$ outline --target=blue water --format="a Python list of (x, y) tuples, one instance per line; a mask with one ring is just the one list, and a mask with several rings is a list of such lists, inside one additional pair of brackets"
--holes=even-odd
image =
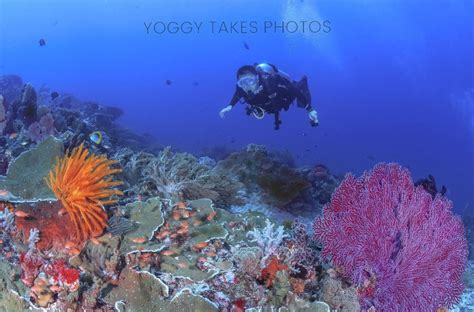
[[(394, 161), (410, 167), (415, 179), (432, 174), (440, 185), (446, 185), (459, 213), (474, 212), (474, 125), (474, 68), (473, 1), (383, 1), (383, 5), (372, 1), (248, 1), (99, 1), (50, 1), (0, 0), (0, 74), (17, 74), (38, 87), (45, 83), (55, 91), (72, 93), (84, 100), (91, 100), (121, 107), (126, 111), (121, 122), (134, 130), (153, 134), (163, 144), (199, 154), (203, 147), (220, 144), (236, 150), (250, 143), (265, 144), (271, 148), (289, 150), (301, 165), (327, 164), (335, 173), (354, 172), (358, 174), (380, 161)], [(245, 115), (241, 104), (222, 121), (217, 114), (228, 103), (235, 89), (235, 70), (242, 65), (262, 61), (272, 62), (297, 80), (306, 73), (320, 121), (319, 128), (310, 128), (306, 112), (295, 107), (284, 115), (282, 129), (274, 132), (271, 117), (259, 122)], [(261, 25), (264, 21), (316, 20), (330, 22), (331, 32), (297, 33), (264, 32)], [(147, 34), (144, 22), (204, 22), (199, 34), (196, 30), (189, 34)], [(209, 22), (257, 22), (260, 26), (256, 33), (212, 33)], [(47, 40), (46, 46), (40, 48), (38, 41), (41, 37)]]

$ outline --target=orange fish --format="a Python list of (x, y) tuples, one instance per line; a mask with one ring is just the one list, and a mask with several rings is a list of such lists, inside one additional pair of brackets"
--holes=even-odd
[(181, 262), (176, 265), (180, 268), (184, 268), (183, 269), (190, 267), (189, 266), (188, 264), (184, 262)]
[(204, 242), (206, 241), (202, 242), (196, 244), (192, 246), (192, 249), (197, 250), (199, 251), (207, 246), (208, 246), (208, 242)]
[(136, 238), (132, 238), (131, 241), (135, 243), (143, 244), (146, 240), (146, 238), (144, 237), (134, 237)]
[(160, 240), (162, 240), (167, 236), (171, 234), (171, 232), (167, 230), (160, 232), (155, 235), (155, 239), (156, 238)]
[(181, 228), (175, 233), (179, 234), (184, 235), (182, 234), (186, 234), (188, 233), (188, 229), (186, 228)]
[(9, 136), (10, 139), (13, 139), (17, 137), (19, 135), (16, 133), (11, 133)]
[(186, 209), (187, 207), (186, 203), (182, 202), (178, 202), (176, 205), (177, 208), (180, 209)]
[(101, 243), (97, 238), (91, 237), (90, 240), (94, 245), (101, 245)]
[(9, 191), (5, 190), (0, 190), (0, 196), (5, 196), (5, 197), (9, 195)]
[(59, 292), (61, 289), (61, 287), (57, 285), (54, 285), (50, 287), (50, 290), (54, 292)]
[(217, 254), (213, 251), (209, 251), (206, 255), (210, 257), (215, 257)]
[(209, 221), (212, 221), (217, 214), (217, 213), (216, 211), (212, 211), (208, 216), (206, 219)]
[(175, 254), (175, 252), (171, 250), (166, 250), (160, 253), (164, 256), (170, 256)]
[(70, 249), (76, 246), (77, 244), (75, 242), (71, 241), (67, 241), (64, 245), (64, 246), (66, 249)]
[(65, 215), (67, 212), (68, 211), (64, 208), (62, 208), (58, 211), (58, 215), (61, 216)]
[(180, 228), (184, 228), (188, 229), (189, 227), (189, 223), (185, 221), (180, 224)]
[(194, 220), (193, 222), (193, 226), (197, 227), (198, 226), (203, 223), (201, 222), (203, 221), (198, 220)]
[(173, 211), (173, 212), (172, 216), (173, 220), (177, 221), (181, 218), (181, 214), (177, 211)]
[(31, 216), (31, 215), (21, 210), (17, 210), (16, 212), (15, 210), (15, 216), (22, 218), (26, 218)]
[(80, 254), (80, 250), (76, 248), (71, 248), (69, 252), (69, 255), (74, 256), (78, 255)]

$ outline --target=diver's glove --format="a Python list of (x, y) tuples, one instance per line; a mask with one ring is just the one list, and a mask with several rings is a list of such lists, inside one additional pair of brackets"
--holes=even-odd
[(232, 110), (233, 106), (231, 105), (229, 105), (227, 106), (220, 111), (219, 114), (221, 118), (224, 118), (226, 113)]
[(308, 115), (310, 120), (311, 125), (313, 126), (317, 126), (319, 124), (318, 115), (317, 113), (313, 108), (309, 113)]

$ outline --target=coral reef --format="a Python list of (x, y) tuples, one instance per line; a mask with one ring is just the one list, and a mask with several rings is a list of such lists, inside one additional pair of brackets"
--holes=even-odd
[(122, 192), (113, 187), (123, 184), (119, 181), (112, 181), (112, 175), (122, 170), (111, 167), (117, 161), (109, 160), (104, 156), (97, 156), (92, 154), (82, 145), (72, 150), (70, 154), (67, 151), (65, 156), (58, 161), (54, 169), (50, 172), (47, 180), (47, 184), (64, 207), (72, 220), (76, 229), (78, 237), (86, 238), (100, 235), (106, 226), (107, 220), (107, 215), (102, 206), (113, 204), (118, 201), (112, 198), (116, 195), (122, 195)]
[[(409, 300), (414, 297), (431, 310), (447, 308), (460, 293), (460, 261), (466, 255), (459, 221), (452, 217), (448, 200), (438, 194), (433, 198), (421, 187), (415, 188), (407, 173), (396, 166), (379, 166), (359, 180), (349, 176), (333, 195), (342, 178), (334, 175), (322, 164), (298, 169), (288, 152), (269, 151), (264, 146), (250, 145), (239, 151), (231, 151), (223, 147), (210, 148), (200, 157), (161, 147), (150, 135), (137, 135), (117, 123), (123, 111), (94, 102), (84, 102), (69, 94), (52, 92), (45, 84), (36, 90), (16, 76), (0, 76), (0, 92), (4, 100), (0, 107), (0, 179), (0, 311), (281, 311), (330, 311), (391, 310), (391, 303), (400, 298), (408, 298), (398, 310), (414, 310), (419, 307)], [(473, 307), (472, 264), (464, 274), (465, 287), (456, 311)], [(320, 241), (314, 239), (307, 225), (321, 212), (323, 205), (327, 205), (323, 219), (316, 221), (316, 234), (324, 244), (324, 254), (332, 257), (333, 263), (322, 257)], [(102, 141), (91, 140), (90, 133), (101, 132)], [(423, 185), (433, 191), (434, 179), (428, 178)], [(471, 237), (471, 219), (465, 218), (467, 233)]]
[(3, 132), (6, 126), (6, 111), (4, 103), (4, 99), (3, 95), (0, 94), (0, 135), (4, 133)]
[(361, 305), (365, 309), (372, 307), (386, 311), (414, 310), (419, 311), (431, 311), (443, 307), (449, 307), (455, 303), (464, 289), (460, 279), (466, 263), (467, 248), (462, 221), (452, 214), (452, 203), (444, 197), (438, 196), (433, 200), (430, 194), (420, 187), (415, 188), (408, 171), (395, 164), (385, 164), (381, 163), (358, 179), (349, 174), (336, 191), (329, 205), (325, 206), (323, 218), (316, 219), (314, 224), (315, 238), (323, 243), (323, 255), (330, 256), (334, 265), (342, 269), (344, 274), (357, 286)]

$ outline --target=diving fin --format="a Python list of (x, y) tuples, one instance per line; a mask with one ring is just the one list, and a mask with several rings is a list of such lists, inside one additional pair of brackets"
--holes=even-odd
[(307, 77), (308, 76), (304, 75), (299, 82), (296, 83), (296, 87), (298, 88), (305, 98), (306, 103), (303, 103), (299, 100), (297, 100), (297, 103), (299, 107), (306, 107), (306, 106), (311, 104), (311, 97), (308, 85)]

